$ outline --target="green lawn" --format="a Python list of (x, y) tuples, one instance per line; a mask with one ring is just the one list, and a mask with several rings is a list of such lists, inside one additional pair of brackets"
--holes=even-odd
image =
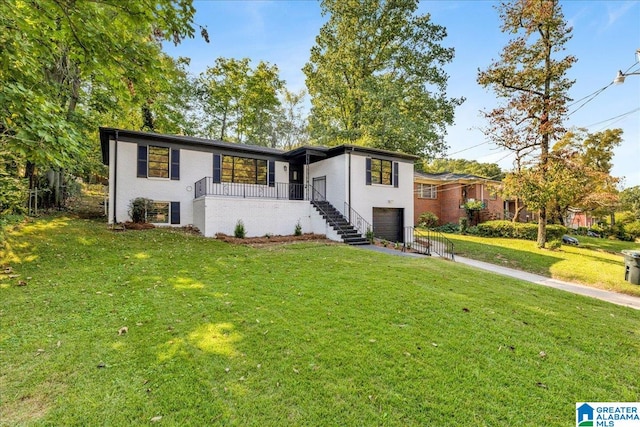
[(580, 283), (594, 287), (640, 296), (640, 286), (631, 284), (624, 279), (625, 270), (624, 257), (620, 252), (625, 249), (633, 249), (640, 250), (640, 245), (630, 242), (625, 242), (579, 236), (580, 246), (563, 245), (560, 250), (555, 251), (538, 249), (535, 242), (524, 240), (501, 238), (490, 238), (446, 233), (446, 237), (454, 242), (456, 254), (462, 256), (526, 271), (562, 280)]
[(490, 274), (439, 259), (395, 257), (337, 244), (301, 243), (255, 249), (167, 230), (112, 232), (101, 222), (63, 218), (38, 220), (8, 233), (0, 261), (6, 274), (0, 274), (0, 425), (147, 425), (182, 425), (292, 426), (348, 425), (423, 426), (530, 425), (565, 426), (574, 424), (576, 401), (640, 401), (640, 311)]

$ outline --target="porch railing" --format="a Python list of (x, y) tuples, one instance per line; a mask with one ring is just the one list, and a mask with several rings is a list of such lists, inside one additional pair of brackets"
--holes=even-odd
[(425, 228), (405, 227), (404, 230), (404, 244), (405, 248), (409, 248), (427, 255), (434, 253), (443, 258), (452, 259), (450, 260), (455, 261), (454, 254), (454, 244), (441, 233), (437, 231)]
[(304, 185), (295, 183), (280, 183), (276, 182), (272, 186), (259, 184), (230, 183), (226, 182), (219, 183), (214, 181), (212, 177), (205, 177), (198, 181), (194, 185), (194, 189), (195, 199), (204, 196), (223, 196), (228, 197), (251, 198), (277, 199), (288, 200), (309, 200), (305, 196)]
[(371, 225), (357, 212), (346, 202), (344, 204), (344, 214), (350, 224), (356, 228), (361, 235), (366, 237), (368, 231), (372, 231)]

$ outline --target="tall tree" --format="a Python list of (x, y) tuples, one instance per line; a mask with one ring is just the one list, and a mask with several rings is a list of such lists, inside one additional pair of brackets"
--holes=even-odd
[(53, 0), (4, 0), (0, 5), (0, 80), (3, 88), (0, 97), (0, 147), (19, 156), (18, 162), (26, 163), (27, 174), (33, 174), (35, 164), (45, 168), (70, 168), (83, 161), (95, 146), (90, 141), (96, 125), (95, 119), (103, 115), (107, 116), (124, 103), (140, 112), (145, 103), (151, 117), (154, 88), (147, 80), (161, 81), (161, 73), (171, 68), (171, 64), (161, 50), (162, 41), (178, 42), (195, 34), (192, 21), (195, 11), (190, 0), (133, 0), (125, 2), (117, 0), (87, 1)]
[(197, 82), (200, 104), (204, 114), (202, 118), (206, 134), (220, 139), (241, 142), (248, 142), (262, 146), (272, 145), (275, 117), (280, 106), (279, 93), (285, 82), (280, 79), (277, 66), (261, 61), (255, 68), (251, 67), (249, 59), (218, 58), (215, 64), (200, 75)]
[(295, 145), (303, 145), (308, 141), (307, 124), (307, 118), (304, 112), (304, 103), (306, 96), (306, 91), (303, 89), (298, 92), (293, 92), (283, 87), (281, 94), (281, 107), (276, 119), (275, 140), (276, 145), (288, 150), (292, 149)]
[[(531, 191), (534, 186), (537, 190), (527, 195), (529, 207), (539, 211), (537, 245), (542, 248), (546, 242), (547, 207), (553, 185), (549, 171), (549, 154), (552, 143), (564, 134), (563, 122), (567, 109), (567, 93), (573, 82), (565, 77), (566, 72), (576, 60), (573, 56), (560, 56), (565, 44), (571, 37), (571, 28), (567, 26), (558, 0), (517, 0), (497, 6), (503, 23), (501, 31), (516, 35), (502, 50), (499, 60), (495, 61), (484, 71), (479, 71), (478, 81), (481, 86), (493, 88), (497, 96), (506, 100), (507, 104), (484, 114), (490, 123), (488, 134), (497, 144), (522, 154), (528, 153), (535, 175), (523, 174), (522, 179), (532, 185), (525, 188)], [(534, 194), (538, 199), (531, 199)]]
[(441, 137), (445, 132), (445, 126), (453, 123), (454, 109), (463, 100), (447, 98), (445, 92), (448, 77), (441, 67), (452, 60), (455, 51), (440, 44), (446, 36), (445, 28), (432, 23), (429, 15), (416, 15), (418, 0), (321, 0), (322, 15), (328, 15), (328, 19), (321, 29), (311, 53), (310, 59), (303, 69), (312, 105), (310, 120), (311, 137), (321, 143), (331, 145), (347, 142), (427, 156), (439, 155), (446, 148)]

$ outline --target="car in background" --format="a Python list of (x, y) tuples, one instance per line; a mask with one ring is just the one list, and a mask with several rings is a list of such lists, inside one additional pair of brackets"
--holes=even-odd
[(592, 237), (600, 238), (601, 237), (600, 234), (597, 233), (591, 230), (588, 230), (587, 232), (587, 236)]
[(575, 238), (566, 234), (562, 236), (562, 242), (563, 244), (574, 245), (579, 245), (579, 241)]

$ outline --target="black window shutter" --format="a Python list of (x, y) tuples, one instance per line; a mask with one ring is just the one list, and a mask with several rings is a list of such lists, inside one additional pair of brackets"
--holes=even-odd
[(219, 154), (214, 154), (213, 159), (213, 183), (220, 183), (221, 181), (221, 155)]
[(372, 163), (371, 158), (366, 158), (366, 185), (370, 185), (372, 184), (371, 163)]
[(147, 145), (138, 145), (137, 171), (137, 177), (146, 178), (147, 176)]
[(272, 161), (268, 161), (268, 186), (271, 187), (275, 187), (275, 161), (270, 160)]
[(170, 218), (171, 224), (180, 224), (180, 202), (170, 202)]
[(393, 165), (393, 183), (395, 188), (399, 187), (399, 179), (398, 181), (399, 173), (399, 166), (398, 162), (394, 162)]
[(171, 152), (171, 180), (179, 180), (180, 178), (180, 150), (178, 149), (172, 149)]

